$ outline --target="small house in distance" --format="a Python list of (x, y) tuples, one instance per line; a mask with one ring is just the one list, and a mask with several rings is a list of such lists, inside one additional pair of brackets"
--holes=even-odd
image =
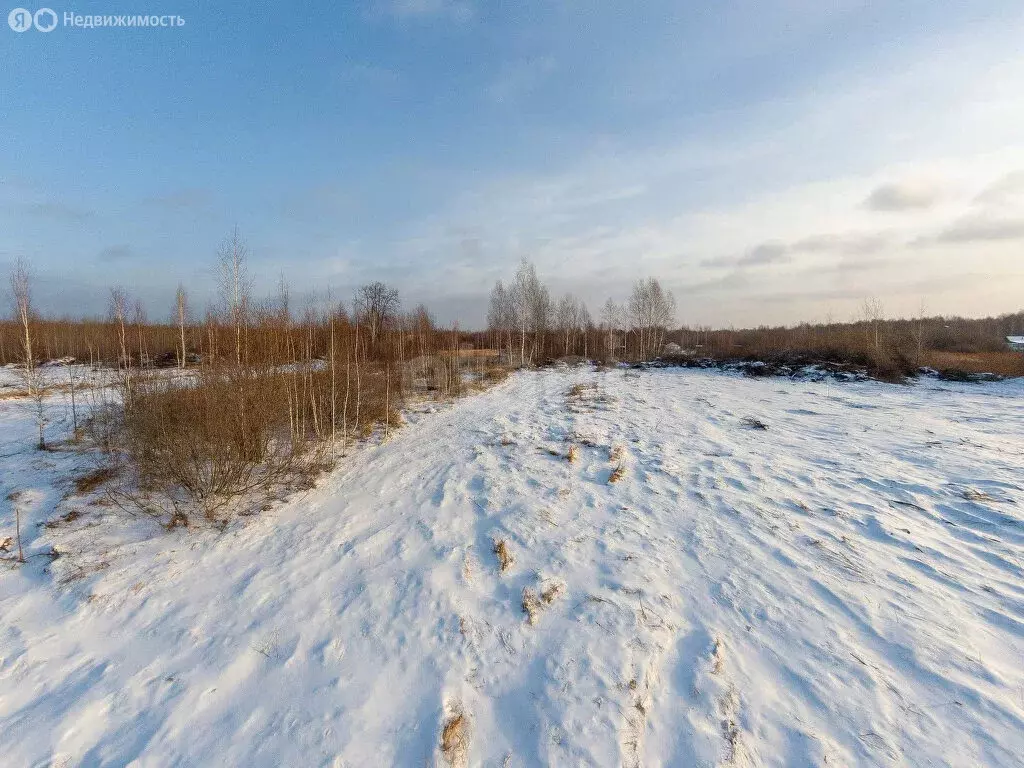
[(1024, 352), (1024, 336), (1007, 336), (1006, 341), (1011, 350), (1020, 352)]

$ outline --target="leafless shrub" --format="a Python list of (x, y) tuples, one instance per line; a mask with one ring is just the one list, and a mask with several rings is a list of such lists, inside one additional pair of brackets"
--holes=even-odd
[(747, 428), (757, 430), (768, 430), (768, 426), (762, 421), (753, 417), (748, 416), (741, 419), (742, 425)]
[(305, 451), (306, 446), (289, 433), (290, 385), (287, 375), (232, 367), (221, 370), (202, 370), (191, 384), (185, 387), (160, 378), (137, 378), (131, 399), (124, 406), (121, 448), (129, 460), (141, 492), (159, 494), (177, 507), (182, 504), (200, 508), (209, 518), (233, 499), (257, 490), (268, 491), (275, 486), (292, 484), (317, 466), (315, 451)]

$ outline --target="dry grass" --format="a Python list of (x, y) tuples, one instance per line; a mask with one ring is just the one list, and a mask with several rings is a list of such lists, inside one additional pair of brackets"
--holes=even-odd
[(612, 471), (608, 479), (608, 483), (614, 484), (620, 481), (625, 477), (626, 471), (624, 464), (620, 463)]
[(528, 587), (524, 588), (522, 596), (522, 608), (527, 617), (528, 622), (532, 627), (537, 624), (544, 609), (556, 601), (565, 592), (565, 585), (560, 582), (551, 582), (541, 588), (540, 594)]
[(80, 495), (90, 493), (111, 480), (117, 475), (117, 471), (115, 467), (109, 466), (102, 466), (76, 478), (74, 482), (75, 492)]
[(565, 585), (560, 582), (554, 582), (546, 587), (541, 591), (540, 598), (541, 602), (546, 606), (549, 606), (563, 594), (565, 590)]
[(462, 766), (466, 764), (468, 756), (470, 740), (470, 731), (468, 718), (460, 709), (456, 709), (443, 725), (441, 736), (441, 752), (448, 764), (454, 766)]
[(533, 590), (527, 587), (523, 589), (522, 602), (522, 608), (527, 617), (528, 622), (531, 626), (535, 626), (539, 619), (542, 608), (542, 604)]
[(447, 357), (457, 357), (461, 359), (496, 359), (500, 357), (500, 352), (495, 349), (474, 349), (470, 350), (440, 350), (439, 355)]
[(609, 460), (613, 462), (620, 462), (624, 458), (625, 448), (620, 444), (616, 444), (610, 449)]
[(595, 385), (591, 383), (577, 383), (569, 388), (567, 392), (567, 397), (573, 399), (580, 399), (596, 389)]
[(48, 529), (58, 528), (64, 524), (68, 524), (73, 522), (81, 517), (81, 513), (78, 509), (73, 509), (56, 520), (52, 520), (45, 523), (45, 527)]
[(578, 459), (578, 449), (576, 445), (570, 445), (566, 457), (569, 463), (575, 463)]
[(1013, 352), (975, 352), (971, 353), (936, 351), (927, 351), (922, 359), (922, 364), (940, 371), (955, 370), (973, 374), (988, 373), (1009, 377), (1024, 376), (1024, 354)]
[(497, 557), (499, 562), (500, 572), (504, 573), (514, 562), (514, 558), (505, 540), (495, 540), (493, 550)]
[(716, 637), (712, 649), (712, 674), (719, 675), (722, 673), (724, 666), (724, 646), (721, 638)]

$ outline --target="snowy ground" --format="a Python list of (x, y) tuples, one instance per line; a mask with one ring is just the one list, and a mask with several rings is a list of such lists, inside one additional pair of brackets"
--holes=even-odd
[[(419, 766), (444, 762), (439, 746), (443, 723), (460, 710), (469, 724), (468, 765), (823, 766), (878, 765), (1021, 766), (1024, 753), (1024, 381), (968, 386), (927, 381), (909, 387), (751, 379), (704, 371), (663, 370), (638, 373), (578, 371), (519, 374), (490, 392), (412, 418), (387, 444), (360, 450), (310, 493), (226, 531), (160, 533), (148, 522), (73, 495), (57, 478), (89, 467), (77, 453), (31, 451), (30, 406), (19, 400), (0, 401), (3, 495), (22, 492), (0, 508), (0, 542), (13, 532), (14, 504), (26, 515), (29, 564), (0, 571), (0, 765)], [(524, 589), (547, 594), (533, 626), (522, 611)], [(516, 561), (502, 574), (492, 551), (494, 539), (504, 539)], [(579, 446), (576, 462), (563, 458), (571, 443)]]

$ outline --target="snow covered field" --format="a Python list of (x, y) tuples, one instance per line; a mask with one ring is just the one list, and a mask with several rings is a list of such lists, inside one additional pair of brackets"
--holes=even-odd
[[(148, 521), (73, 495), (67, 476), (89, 464), (74, 452), (33, 452), (30, 404), (0, 399), (3, 460), (0, 540), (14, 533), (14, 504), (25, 516), (28, 565), (0, 570), (0, 759), (3, 766), (402, 766), (443, 765), (441, 729), (461, 711), (467, 748), (450, 739), (448, 754), (466, 765), (823, 766), (1024, 765), (1024, 381), (969, 386), (926, 381), (910, 386), (795, 382), (680, 369), (638, 372), (576, 370), (521, 373), (487, 393), (416, 415), (387, 444), (360, 449), (312, 491), (226, 531), (160, 532)], [(493, 541), (504, 540), (515, 562), (500, 573)], [(530, 590), (535, 625), (523, 614), (524, 590)]]

